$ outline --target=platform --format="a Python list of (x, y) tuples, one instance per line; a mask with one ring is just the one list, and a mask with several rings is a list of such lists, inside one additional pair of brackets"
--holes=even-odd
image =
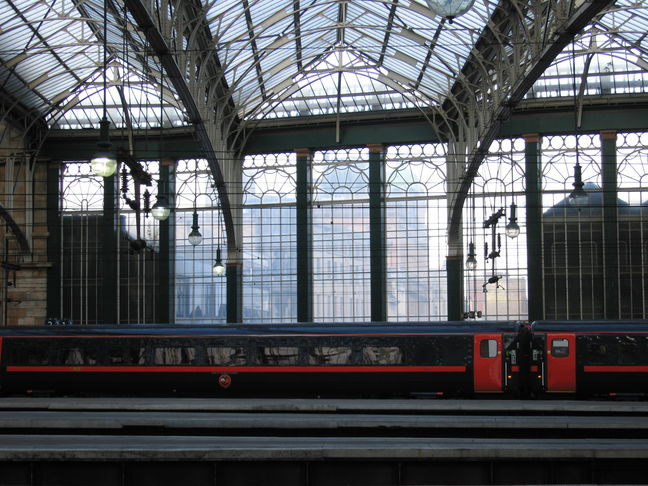
[[(182, 484), (232, 486), (280, 484), (284, 486), (468, 484), (648, 484), (648, 402), (616, 402), (473, 400), (345, 400), (136, 398), (29, 398), (0, 398), (0, 484), (91, 484), (98, 486), (161, 486)], [(56, 482), (58, 477), (75, 478), (70, 482)]]

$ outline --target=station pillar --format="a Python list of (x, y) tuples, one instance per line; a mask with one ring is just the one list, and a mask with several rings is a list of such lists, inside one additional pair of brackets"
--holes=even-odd
[(311, 174), (312, 152), (308, 149), (296, 149), (296, 156), (296, 274), (297, 322), (313, 323), (313, 282), (312, 219), (312, 178)]
[(540, 138), (540, 134), (525, 134), (524, 138), (525, 142), (525, 166), (526, 200), (527, 250), (528, 290), (528, 317), (530, 322), (544, 318), (543, 300), (542, 253), (542, 192)]
[(603, 231), (605, 299), (604, 314), (606, 319), (620, 319), (619, 254), (618, 214), (617, 164), (616, 145), (617, 132), (613, 130), (600, 131), (602, 162), (603, 217)]
[(371, 321), (378, 322), (387, 321), (387, 299), (386, 268), (387, 264), (386, 251), (385, 192), (385, 157), (384, 146), (380, 144), (373, 144), (368, 146), (369, 150), (369, 198), (370, 244), (371, 306)]

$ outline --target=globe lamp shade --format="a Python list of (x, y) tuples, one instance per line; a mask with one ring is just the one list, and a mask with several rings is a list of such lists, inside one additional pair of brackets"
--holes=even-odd
[(469, 255), (465, 263), (467, 271), (468, 270), (474, 270), (477, 266), (477, 261), (474, 255)]
[(506, 225), (505, 229), (506, 235), (510, 238), (516, 238), (520, 233), (520, 228), (517, 222), (512, 220)]
[(202, 242), (203, 238), (202, 234), (199, 232), (198, 215), (197, 211), (194, 211), (193, 216), (192, 230), (189, 234), (187, 238), (190, 244), (194, 246), (198, 245)]
[(93, 171), (97, 176), (104, 177), (108, 177), (112, 176), (115, 172), (117, 168), (117, 159), (106, 151), (105, 152), (97, 153), (91, 161), (91, 166)]
[(475, 0), (426, 0), (428, 6), (435, 14), (451, 20), (466, 13), (473, 5)]
[(154, 218), (159, 221), (165, 221), (169, 216), (171, 211), (170, 208), (166, 202), (166, 198), (162, 196), (158, 196), (158, 198), (156, 202), (151, 209), (151, 213)]
[(201, 234), (198, 230), (192, 230), (188, 236), (187, 238), (189, 242), (192, 246), (196, 246), (200, 244), (202, 242), (203, 238)]
[(212, 269), (214, 274), (218, 276), (222, 276), (225, 272), (225, 267), (221, 261), (217, 260), (214, 264)]

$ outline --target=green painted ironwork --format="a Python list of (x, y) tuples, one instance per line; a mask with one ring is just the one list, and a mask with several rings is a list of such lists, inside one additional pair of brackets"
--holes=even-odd
[(382, 146), (371, 146), (369, 156), (369, 204), (370, 226), (370, 261), (371, 283), (371, 321), (387, 321), (386, 252), (385, 198), (385, 154)]
[(243, 321), (242, 312), (242, 265), (237, 262), (232, 263), (228, 262), (226, 265), (227, 291), (227, 323), (240, 323)]
[(105, 324), (119, 324), (118, 305), (118, 244), (117, 240), (118, 230), (118, 199), (116, 179), (116, 175), (112, 176), (104, 178), (103, 214), (101, 220), (101, 241), (100, 252), (102, 264), (101, 281), (99, 285), (100, 296), (98, 322)]
[(539, 135), (535, 134), (525, 136), (525, 161), (527, 246), (528, 284), (528, 305), (529, 321), (542, 319), (544, 314), (543, 303), (542, 249), (542, 196), (540, 150)]
[(616, 319), (620, 318), (619, 293), (619, 264), (618, 207), (616, 133), (617, 131), (603, 131), (601, 137), (603, 208), (604, 259), (605, 271), (605, 319)]
[(296, 243), (297, 253), (296, 258), (297, 274), (296, 278), (297, 292), (297, 322), (313, 322), (313, 277), (312, 225), (311, 154), (306, 150), (298, 150), (296, 160)]
[[(159, 222), (159, 245), (158, 276), (156, 321), (160, 323), (174, 323), (175, 319), (175, 223), (175, 213), (174, 206), (171, 202), (171, 215), (165, 220)], [(160, 181), (169, 202), (175, 201), (175, 163), (167, 159), (160, 162)]]
[(448, 320), (453, 321), (463, 320), (463, 279), (462, 256), (448, 256), (446, 260), (447, 281), (448, 289)]

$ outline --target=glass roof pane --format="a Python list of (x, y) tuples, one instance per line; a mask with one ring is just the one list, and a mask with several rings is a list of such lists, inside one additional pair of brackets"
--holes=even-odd
[[(117, 61), (112, 61), (108, 71), (108, 88), (106, 94), (107, 115), (112, 128), (125, 128), (129, 118), (133, 129), (145, 129), (160, 126), (160, 119), (162, 118), (163, 127), (175, 127), (188, 125), (187, 117), (174, 93), (166, 87), (161, 94), (160, 87), (145, 80), (131, 68), (127, 68)], [(98, 123), (103, 115), (103, 77), (100, 73), (85, 84), (83, 88), (68, 96), (62, 103), (64, 110), (51, 112), (47, 122), (53, 127), (67, 129), (98, 128)]]
[[(240, 118), (251, 119), (422, 107), (440, 106), (445, 100), (499, 2), (492, 0), (477, 0), (471, 9), (451, 23), (431, 13), (424, 0), (358, 0), (350, 1), (274, 0), (213, 0), (204, 4), (215, 51)], [(5, 90), (29, 110), (43, 115), (53, 127), (96, 127), (102, 111), (103, 59), (103, 0), (11, 0), (0, 4), (3, 25), (0, 34), (0, 81)], [(528, 97), (574, 96), (573, 69), (580, 87), (580, 76), (587, 71), (584, 95), (645, 93), (648, 85), (648, 6), (635, 0), (618, 0), (562, 53), (529, 92)], [(109, 1), (107, 42), (111, 67), (108, 112), (114, 127), (124, 123), (122, 97), (127, 103), (136, 127), (183, 125), (186, 117), (168, 80), (161, 99), (162, 68), (139, 29), (123, 27), (134, 22), (120, 0)], [(575, 51), (577, 60), (569, 60)]]
[[(73, 0), (58, 0), (54, 2), (42, 0), (13, 0), (0, 5), (3, 25), (0, 35), (0, 50), (2, 57), (0, 68), (0, 77), (6, 90), (16, 96), (28, 110), (44, 115), (48, 123), (57, 127), (97, 127), (101, 109), (101, 100), (96, 98), (97, 86), (102, 84), (103, 58), (103, 0), (87, 0), (80, 2)], [(146, 52), (141, 36), (133, 29), (128, 29), (127, 39), (129, 47), (125, 48), (123, 24), (133, 22), (132, 18), (123, 12), (123, 5), (110, 3), (118, 9), (117, 14), (108, 10), (108, 57), (134, 73), (148, 72), (152, 75), (162, 71), (153, 56), (146, 58), (140, 53)], [(176, 106), (170, 106), (167, 124), (179, 123), (184, 118)], [(116, 110), (113, 125), (118, 126), (122, 117)], [(157, 95), (157, 101), (151, 101), (153, 107), (161, 105)], [(109, 93), (109, 98), (120, 99), (113, 93)], [(60, 114), (67, 109), (73, 110), (67, 114)], [(151, 99), (151, 86), (147, 99)]]
[(578, 36), (575, 42), (566, 47), (527, 94), (527, 99), (571, 97), (580, 91), (583, 74), (586, 70), (586, 83), (583, 88), (583, 96), (593, 96), (610, 95), (619, 95), (648, 92), (648, 64), (645, 60), (648, 50), (648, 6), (641, 6), (630, 0), (623, 0), (615, 3), (614, 7), (604, 14)]
[[(406, 0), (396, 3), (368, 0), (352, 2), (296, 3), (291, 0), (264, 2), (257, 0), (248, 3), (257, 47), (239, 44), (250, 37), (244, 9), (246, 3), (215, 2), (209, 15), (212, 32), (225, 52), (219, 52), (219, 58), (226, 71), (229, 85), (234, 89), (234, 98), (242, 118), (267, 117), (277, 103), (282, 108), (272, 116), (297, 116), (304, 113), (335, 113), (339, 104), (341, 112), (381, 110), (388, 106), (432, 106), (440, 104), (454, 82), (454, 73), (459, 72), (494, 8), (495, 3), (488, 0), (478, 0), (472, 10), (451, 25), (434, 15), (422, 1)], [(361, 64), (346, 64), (341, 57), (326, 57), (335, 52), (351, 54), (349, 59), (363, 59)], [(255, 49), (261, 61), (261, 77), (255, 72), (253, 55), (243, 50)], [(428, 67), (424, 63), (431, 46), (433, 50)], [(433, 48), (432, 40), (440, 27), (439, 40)], [(294, 30), (298, 24), (300, 37), (294, 39)], [(343, 83), (338, 83), (338, 75), (341, 71)], [(262, 98), (261, 82), (267, 97)], [(286, 37), (292, 31), (293, 38)]]

